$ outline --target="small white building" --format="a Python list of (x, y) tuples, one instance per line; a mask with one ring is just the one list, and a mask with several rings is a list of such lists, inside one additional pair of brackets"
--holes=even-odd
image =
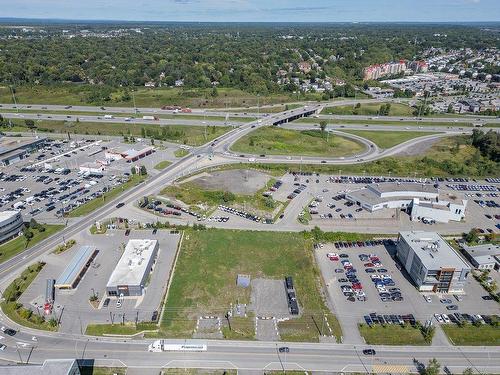
[(97, 163), (85, 163), (81, 165), (80, 164), (79, 169), (80, 171), (85, 173), (98, 174), (102, 174), (103, 171), (104, 173), (105, 168), (103, 164)]
[(142, 239), (131, 239), (127, 244), (124, 252), (117, 264), (110, 277), (106, 286), (107, 296), (141, 296), (146, 286), (146, 281), (155, 263), (159, 247), (158, 240)]

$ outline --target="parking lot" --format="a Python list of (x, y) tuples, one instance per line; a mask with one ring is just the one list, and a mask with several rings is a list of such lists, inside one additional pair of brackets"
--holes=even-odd
[[(456, 297), (449, 295), (441, 295), (432, 293), (428, 303), (424, 294), (417, 291), (404, 270), (400, 270), (400, 266), (394, 258), (396, 247), (386, 240), (385, 244), (373, 246), (356, 246), (336, 248), (334, 244), (325, 244), (315, 249), (315, 255), (326, 285), (329, 298), (343, 329), (345, 343), (362, 343), (362, 338), (358, 335), (357, 324), (365, 322), (364, 316), (374, 312), (378, 315), (405, 315), (412, 314), (416, 320), (423, 322), (430, 320), (437, 323), (434, 314), (452, 313), (457, 312), (471, 314), (498, 314), (498, 306), (496, 302), (483, 300), (482, 296), (487, 294), (477, 282), (470, 275), (467, 281), (464, 295)], [(356, 271), (356, 277), (362, 289), (352, 289), (353, 283), (346, 279), (346, 270), (341, 262), (347, 259)], [(382, 293), (373, 280), (372, 275), (382, 275), (389, 277), (393, 284), (382, 286), (387, 290)], [(373, 260), (360, 260), (362, 254), (376, 256), (380, 265), (376, 267), (364, 266), (369, 263), (374, 264)], [(342, 285), (351, 287), (353, 295), (343, 293)], [(451, 311), (445, 306), (456, 305), (458, 310)], [(331, 260), (332, 254), (338, 254), (338, 260)], [(438, 343), (445, 338), (441, 335), (437, 335)], [(357, 292), (362, 292), (363, 298), (359, 298)], [(344, 271), (340, 273), (334, 271), (339, 269)], [(375, 272), (365, 272), (370, 268)], [(381, 268), (385, 272), (378, 272)], [(447, 344), (446, 340), (440, 343)]]
[[(124, 230), (109, 230), (103, 235), (93, 235), (81, 232), (75, 239), (77, 243), (70, 250), (58, 255), (51, 253), (44, 258), (46, 265), (34, 281), (20, 299), (21, 303), (32, 308), (35, 312), (42, 311), (45, 296), (46, 278), (57, 279), (78, 250), (83, 245), (95, 245), (99, 251), (97, 256), (76, 288), (72, 290), (56, 290), (53, 315), (57, 319), (61, 318), (61, 326), (60, 331), (77, 333), (84, 332), (88, 323), (107, 323), (123, 321), (151, 321), (154, 313), (159, 311), (175, 256), (179, 234), (172, 234), (168, 231), (158, 230), (153, 234), (151, 230), (132, 230), (127, 236)], [(106, 303), (105, 288), (108, 280), (122, 254), (122, 248), (129, 239), (145, 239), (143, 238), (155, 239), (159, 240), (159, 251), (156, 263), (143, 296), (139, 297), (125, 297), (121, 306), (117, 305), (117, 297), (110, 297)], [(97, 295), (99, 299), (98, 308), (93, 307), (88, 300), (93, 295)]]
[[(128, 145), (116, 140), (107, 141), (86, 138), (77, 140), (48, 139), (43, 148), (32, 153), (28, 158), (1, 169), (0, 174), (1, 187), (0, 192), (0, 210), (17, 209), (21, 211), (26, 221), (32, 217), (45, 222), (57, 222), (57, 217), (61, 217), (63, 212), (67, 213), (76, 207), (100, 196), (106, 191), (126, 181), (129, 177), (132, 164), (123, 160), (113, 161), (108, 164), (102, 172), (83, 172), (78, 169), (82, 164), (100, 161), (105, 162), (103, 151), (106, 148), (129, 147), (143, 148), (144, 144)], [(167, 160), (174, 156), (170, 149), (167, 151), (160, 150), (142, 159), (138, 163), (146, 166), (150, 173), (158, 173), (152, 168), (159, 160)]]

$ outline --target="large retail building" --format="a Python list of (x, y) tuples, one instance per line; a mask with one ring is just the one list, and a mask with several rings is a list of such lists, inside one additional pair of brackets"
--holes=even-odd
[(8, 210), (10, 211), (6, 211), (0, 212), (0, 243), (4, 242), (18, 235), (22, 231), (23, 227), (23, 220), (20, 211)]
[(380, 183), (367, 185), (365, 188), (360, 189), (344, 194), (347, 200), (360, 206), (367, 211), (372, 212), (387, 208), (392, 209), (397, 208), (406, 210), (410, 214), (411, 220), (416, 221), (442, 222), (446, 223), (450, 221), (461, 221), (465, 216), (465, 212), (467, 201), (458, 197), (457, 194), (440, 194), (438, 188), (430, 184), (418, 183), (391, 183)]

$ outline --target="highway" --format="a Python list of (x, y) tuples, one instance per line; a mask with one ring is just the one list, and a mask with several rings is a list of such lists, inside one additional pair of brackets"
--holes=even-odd
[[(243, 341), (208, 341), (208, 351), (201, 353), (173, 352), (169, 353), (147, 353), (147, 346), (150, 340), (116, 339), (40, 331), (20, 326), (1, 314), (0, 323), (20, 331), (13, 337), (5, 336), (2, 340), (8, 347), (0, 353), (0, 360), (42, 362), (47, 358), (93, 358), (99, 364), (119, 364), (131, 367), (188, 367), (266, 370), (297, 370), (370, 372), (377, 366), (402, 365), (415, 372), (414, 357), (426, 365), (430, 358), (437, 358), (440, 363), (453, 371), (462, 372), (465, 368), (472, 367), (483, 373), (500, 373), (499, 347), (476, 348), (444, 347), (375, 347), (377, 355), (372, 357), (364, 356), (361, 350), (367, 346), (358, 346), (324, 343), (286, 343)], [(213, 165), (223, 164), (242, 159), (229, 150), (235, 141), (257, 128), (313, 110), (321, 110), (322, 104), (306, 107), (271, 115), (260, 120), (242, 124), (212, 142), (191, 150), (191, 154), (166, 168), (162, 172), (130, 190), (120, 198), (105, 203), (90, 215), (72, 221), (60, 232), (0, 265), (0, 284), (5, 286), (32, 262), (41, 259), (65, 238), (70, 237), (87, 228), (95, 222), (112, 215), (118, 201), (128, 204), (172, 182), (179, 177)], [(366, 154), (343, 159), (332, 159), (327, 162), (337, 164), (369, 161), (400, 152), (401, 148), (408, 147), (415, 141), (409, 141), (388, 150), (380, 150), (368, 142)], [(262, 158), (266, 162), (302, 163), (303, 159), (273, 156)], [(277, 352), (277, 345), (290, 346), (290, 353), (285, 355)], [(307, 163), (322, 163), (321, 158), (310, 158)], [(434, 135), (420, 139), (426, 140), (445, 135)], [(180, 340), (168, 340), (174, 344)], [(31, 338), (36, 335), (36, 341)]]

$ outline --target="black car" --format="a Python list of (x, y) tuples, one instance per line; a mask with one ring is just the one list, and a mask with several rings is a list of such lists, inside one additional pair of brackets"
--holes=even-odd
[(152, 315), (151, 320), (152, 322), (156, 322), (158, 319), (158, 312), (159, 311), (155, 310)]
[(280, 353), (289, 353), (290, 350), (289, 347), (281, 347), (278, 349)]
[(363, 352), (364, 355), (376, 355), (376, 353), (374, 349), (364, 349)]
[(116, 207), (116, 208), (120, 208), (124, 206), (125, 204), (122, 202), (121, 202), (117, 204)]
[(3, 328), (2, 331), (6, 334), (10, 336), (12, 336), (16, 335), (17, 331), (13, 329), (9, 328), (1, 327)]
[(493, 297), (489, 295), (486, 295), (481, 297), (483, 298), (481, 299), (486, 300), (493, 300)]
[(108, 298), (106, 298), (103, 304), (103, 307), (107, 307), (109, 305), (110, 299)]

